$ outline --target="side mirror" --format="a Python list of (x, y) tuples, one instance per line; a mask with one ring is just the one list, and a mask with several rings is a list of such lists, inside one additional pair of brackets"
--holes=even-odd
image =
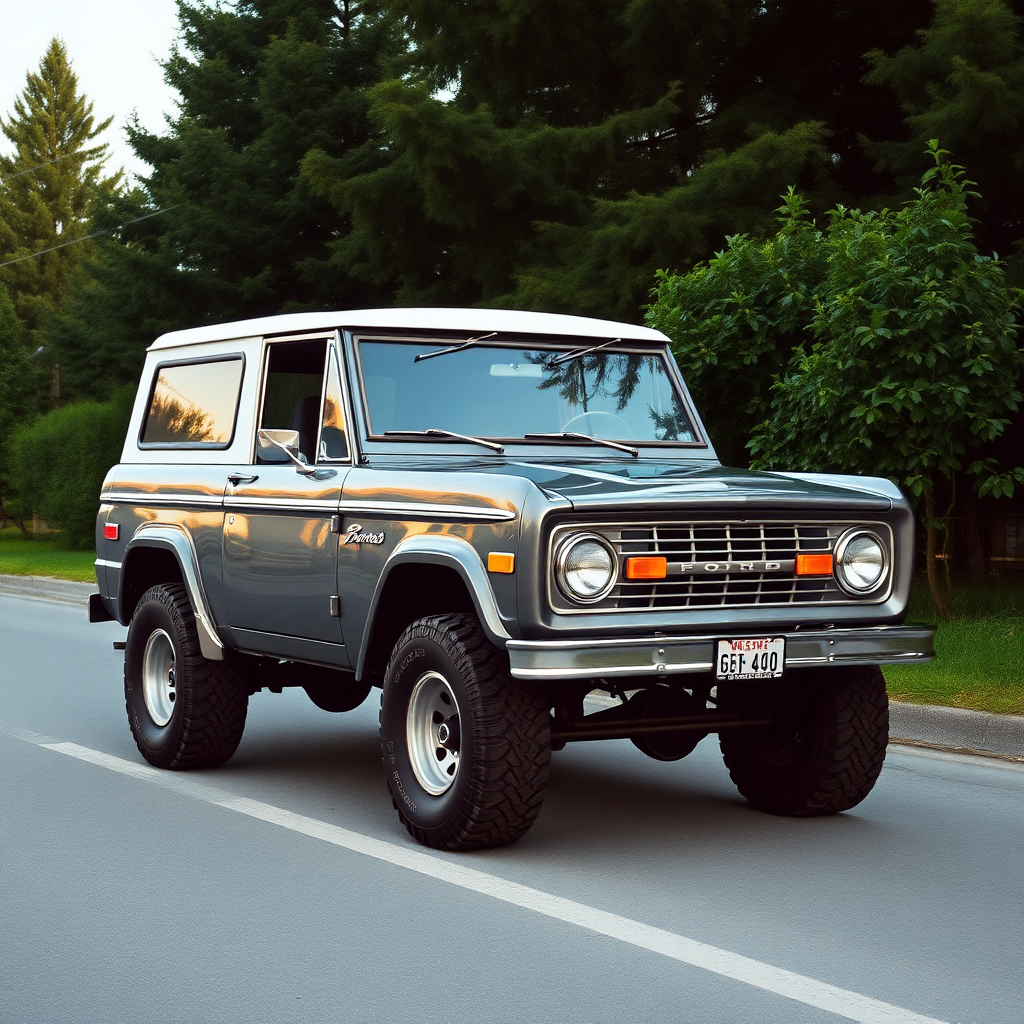
[(290, 461), (295, 465), (296, 471), (305, 475), (311, 475), (316, 472), (315, 467), (308, 465), (306, 459), (299, 450), (299, 434), (298, 430), (280, 429), (259, 429), (257, 436), (258, 446), (264, 457), (269, 456), (269, 461), (279, 462)]

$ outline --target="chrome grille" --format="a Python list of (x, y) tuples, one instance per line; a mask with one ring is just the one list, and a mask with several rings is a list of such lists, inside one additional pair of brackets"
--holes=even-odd
[[(832, 553), (840, 536), (858, 523), (800, 522), (697, 522), (596, 525), (586, 527), (606, 537), (617, 552), (619, 565), (618, 581), (605, 600), (585, 609), (574, 606), (553, 589), (553, 604), (561, 610), (590, 612), (646, 609), (669, 610), (705, 607), (780, 606), (850, 603), (856, 600), (843, 591), (832, 576), (796, 576), (794, 563), (798, 554)], [(666, 558), (669, 568), (667, 578), (630, 580), (625, 578), (625, 559), (637, 555), (654, 555)], [(558, 528), (553, 539), (556, 548), (564, 534), (578, 532), (579, 526)], [(879, 532), (891, 537), (887, 528)], [(782, 563), (777, 570), (772, 563)]]

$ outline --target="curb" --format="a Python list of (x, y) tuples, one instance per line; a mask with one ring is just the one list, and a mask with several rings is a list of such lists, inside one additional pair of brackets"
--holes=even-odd
[(0, 593), (75, 604), (86, 604), (90, 594), (98, 592), (98, 584), (63, 580), (49, 577), (33, 576), (0, 575)]
[(921, 705), (890, 701), (890, 742), (932, 746), (951, 751), (975, 754), (979, 753), (1024, 760), (1024, 716), (1002, 715), (948, 707)]
[[(975, 754), (1024, 760), (1024, 716), (1004, 715), (952, 708), (892, 701), (890, 705), (890, 743), (932, 747), (956, 753)], [(96, 584), (60, 580), (48, 577), (0, 575), (0, 594), (85, 605), (90, 594), (98, 591)], [(599, 697), (594, 703), (602, 703)]]

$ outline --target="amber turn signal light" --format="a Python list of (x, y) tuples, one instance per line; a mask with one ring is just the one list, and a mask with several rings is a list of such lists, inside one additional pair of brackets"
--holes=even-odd
[(495, 573), (510, 574), (514, 572), (514, 563), (515, 557), (513, 553), (492, 552), (488, 554), (487, 568), (489, 572)]
[(642, 556), (634, 556), (626, 559), (626, 578), (631, 579), (664, 579), (667, 575), (667, 561), (666, 557)]
[(833, 555), (829, 554), (797, 554), (796, 559), (796, 575), (833, 575)]

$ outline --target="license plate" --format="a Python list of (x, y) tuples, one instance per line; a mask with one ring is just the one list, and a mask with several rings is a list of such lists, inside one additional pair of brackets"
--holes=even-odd
[(783, 673), (785, 657), (785, 638), (751, 638), (717, 641), (716, 674), (718, 679), (728, 680), (745, 679), (767, 679), (780, 677)]

